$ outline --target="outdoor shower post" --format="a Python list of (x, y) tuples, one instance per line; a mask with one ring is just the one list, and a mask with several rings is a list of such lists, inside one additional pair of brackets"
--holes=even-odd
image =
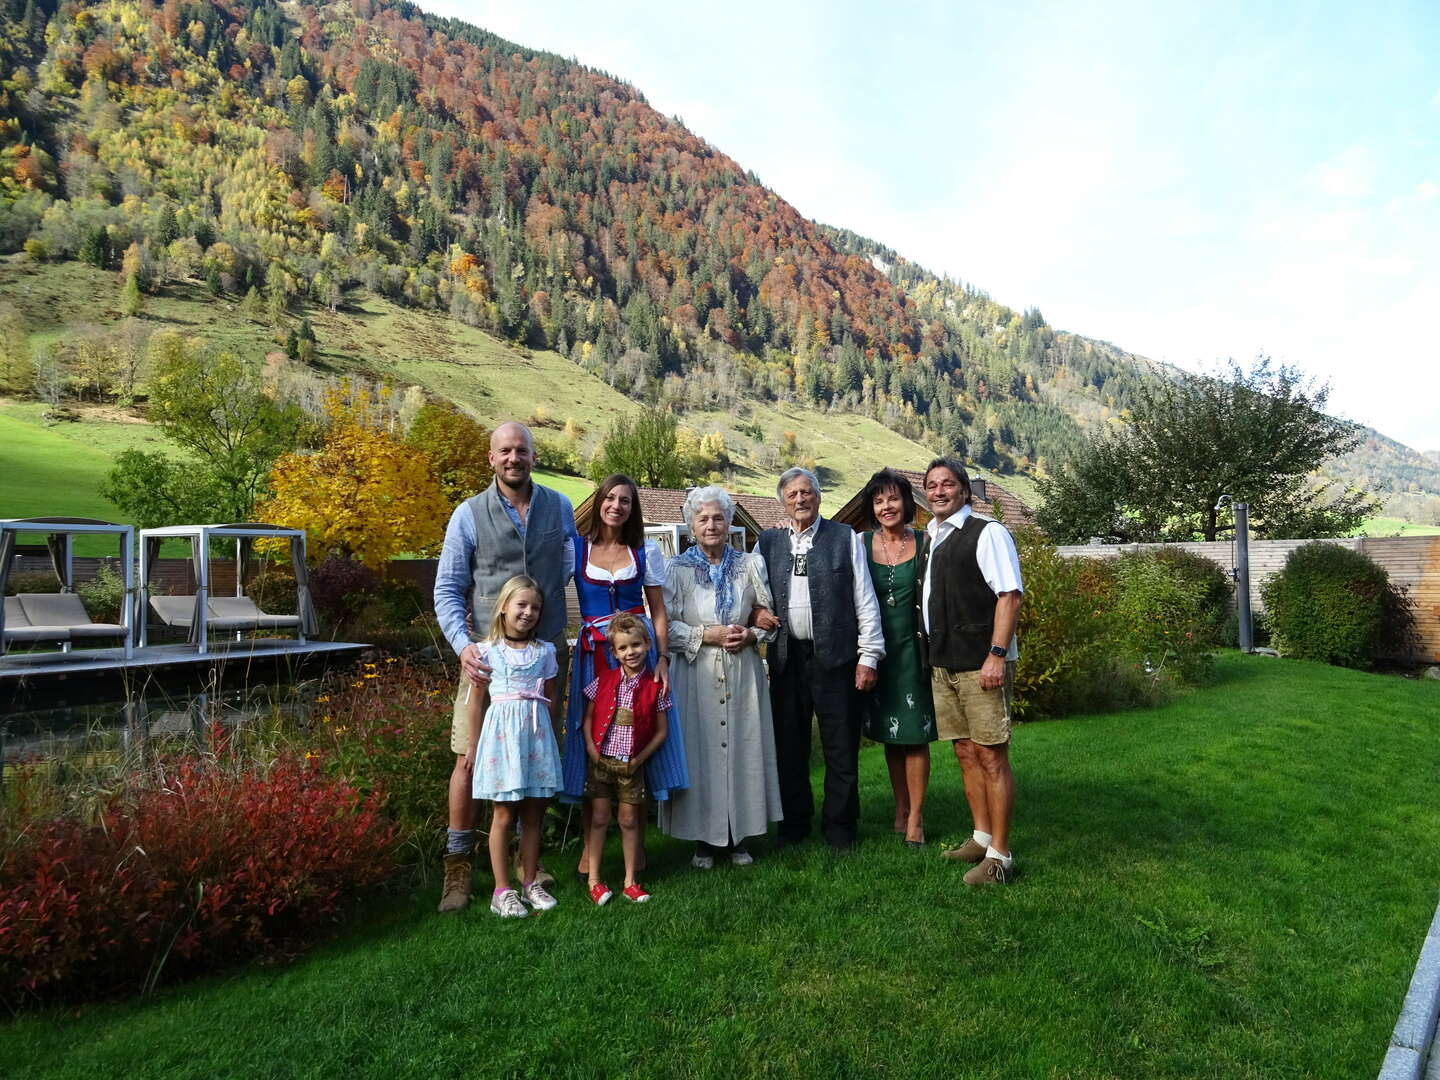
[(1253, 628), (1251, 607), (1248, 541), (1248, 503), (1234, 503), (1236, 555), (1236, 589), (1239, 647), (1242, 653), (1254, 653)]

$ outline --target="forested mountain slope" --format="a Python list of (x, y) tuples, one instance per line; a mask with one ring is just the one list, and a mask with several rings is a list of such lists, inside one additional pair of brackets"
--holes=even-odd
[(24, 252), (35, 265), (75, 259), (115, 273), (116, 295), (96, 298), (95, 322), (180, 285), (241, 306), (284, 342), (300, 316), (368, 294), (562, 355), (627, 396), (701, 414), (732, 411), (743, 400), (862, 414), (911, 439), (966, 454), (984, 467), (1032, 471), (1077, 445), (1083, 427), (1116, 415), (1155, 366), (1118, 348), (1051, 328), (1037, 309), (1015, 312), (965, 284), (935, 278), (873, 242), (807, 220), (728, 157), (650, 106), (636, 89), (608, 75), (390, 0), (240, 4), (171, 0), (0, 0), (0, 252)]

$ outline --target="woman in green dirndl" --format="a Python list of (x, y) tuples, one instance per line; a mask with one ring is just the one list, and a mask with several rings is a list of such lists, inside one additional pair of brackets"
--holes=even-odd
[(923, 805), (930, 772), (930, 743), (937, 738), (929, 675), (920, 655), (916, 614), (919, 556), (927, 534), (911, 527), (916, 511), (910, 483), (894, 470), (883, 469), (872, 476), (863, 493), (862, 505), (873, 527), (864, 534), (869, 560), (869, 569), (880, 608), (886, 653), (879, 667), (877, 684), (866, 705), (865, 736), (883, 744), (895, 801), (894, 831), (903, 834), (907, 844), (917, 847), (924, 843)]

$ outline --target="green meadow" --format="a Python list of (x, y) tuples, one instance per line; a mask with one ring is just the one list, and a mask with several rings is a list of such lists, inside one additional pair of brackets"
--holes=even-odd
[[(142, 1000), (28, 1014), (0, 1026), (0, 1058), (17, 1077), (385, 1076), (646, 1077), (816, 1076), (1352, 1078), (1376, 1073), (1440, 890), (1440, 685), (1303, 663), (1223, 654), (1214, 685), (1164, 707), (1022, 725), (1013, 742), (1019, 789), (1014, 846), (1021, 874), (1010, 888), (968, 889), (935, 844), (915, 853), (890, 833), (889, 788), (879, 748), (862, 751), (862, 845), (839, 859), (818, 843), (776, 854), (760, 840), (753, 868), (690, 869), (688, 845), (650, 833), (652, 903), (593, 908), (572, 873), (573, 849), (547, 856), (560, 878), (558, 910), (522, 921), (499, 921), (479, 902), (456, 918), (435, 915), (436, 885), (376, 900), (340, 938), (289, 965), (242, 968)], [(956, 765), (938, 743), (926, 816), (931, 841), (959, 841), (967, 821)]]

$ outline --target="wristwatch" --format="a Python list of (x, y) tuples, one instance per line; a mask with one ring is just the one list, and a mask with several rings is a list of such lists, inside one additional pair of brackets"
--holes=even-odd
[(1008, 649), (1003, 646), (993, 644), (989, 646), (989, 653), (994, 656), (1001, 658), (1005, 658), (1008, 653)]

